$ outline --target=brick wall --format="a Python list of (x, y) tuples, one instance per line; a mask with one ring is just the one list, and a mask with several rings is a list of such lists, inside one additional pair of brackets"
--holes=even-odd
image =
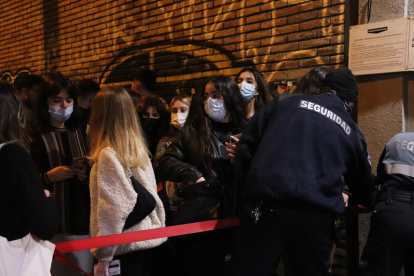
[(103, 84), (115, 83), (123, 85), (129, 84), (131, 68), (144, 66), (156, 70), (158, 74), (158, 94), (167, 97), (177, 93), (190, 93), (192, 89), (202, 86), (204, 78), (217, 73), (234, 75), (245, 66), (254, 66), (263, 72), (269, 81), (296, 79), (317, 65), (338, 66), (344, 63), (344, 20), (345, 0), (248, 0), (244, 1), (226, 0), (203, 1), (199, 0), (143, 0), (137, 1), (117, 0), (10, 0), (0, 3), (2, 14), (0, 25), (2, 32), (0, 39), (0, 75), (11, 80), (22, 70), (42, 75), (51, 70), (58, 70), (76, 80), (86, 77), (93, 78)]

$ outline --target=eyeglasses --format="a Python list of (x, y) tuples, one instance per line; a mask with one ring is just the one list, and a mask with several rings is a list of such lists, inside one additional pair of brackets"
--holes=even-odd
[(207, 93), (204, 94), (202, 98), (203, 102), (209, 99), (209, 98), (214, 99), (223, 99), (223, 96), (221, 92), (219, 91), (215, 91), (217, 92), (213, 92), (209, 94)]

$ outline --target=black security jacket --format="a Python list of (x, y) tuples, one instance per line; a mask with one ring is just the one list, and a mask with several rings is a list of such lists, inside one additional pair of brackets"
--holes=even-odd
[(343, 175), (353, 195), (359, 204), (368, 204), (373, 184), (373, 179), (363, 136), (359, 132), (358, 128), (344, 108), (342, 101), (335, 95), (327, 94), (325, 95), (297, 95), (279, 101), (275, 100), (269, 103), (256, 113), (246, 129), (237, 147), (236, 154), (236, 172), (243, 185), (242, 199), (246, 201), (265, 200), (290, 205), (321, 209), (338, 214), (342, 213), (345, 207), (342, 195), (341, 175)]
[(223, 185), (225, 194), (222, 204), (222, 216), (228, 217), (235, 215), (236, 205), (236, 197), (238, 192), (235, 179), (234, 166), (231, 162), (226, 150), (224, 143), (229, 141), (229, 136), (241, 133), (241, 130), (236, 127), (231, 123), (221, 123), (211, 122), (211, 131), (213, 155), (212, 163), (210, 167), (215, 174), (215, 176), (210, 177), (206, 169), (201, 166), (202, 162), (200, 162), (202, 157), (196, 146), (195, 141), (197, 141), (197, 134), (192, 130), (188, 128), (183, 129), (181, 135), (174, 139), (174, 140), (160, 159), (158, 168), (156, 170), (156, 175), (158, 180), (165, 180), (180, 183), (185, 186), (194, 184), (199, 178), (203, 177), (207, 180), (213, 180), (218, 181)]

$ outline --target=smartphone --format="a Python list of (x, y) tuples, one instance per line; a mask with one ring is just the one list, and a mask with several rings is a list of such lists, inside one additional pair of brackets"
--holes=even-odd
[[(229, 135), (238, 139), (240, 139), (242, 135), (242, 134), (238, 134), (234, 135)], [(230, 137), (229, 143), (232, 144), (237, 144), (234, 139)]]
[[(234, 138), (240, 139), (242, 135), (242, 133), (234, 135), (230, 135), (234, 137), (236, 137)], [(234, 140), (235, 139), (230, 138), (229, 144), (230, 142), (230, 144), (234, 144), (238, 145), (237, 144)], [(234, 157), (230, 157), (232, 158), (230, 159), (232, 164), (235, 163)]]
[[(240, 139), (242, 135), (242, 133), (234, 135), (230, 135), (234, 137), (236, 137), (234, 138)], [(231, 140), (232, 140), (232, 139), (231, 138)]]
[(72, 162), (72, 163), (70, 167), (72, 168), (70, 169), (74, 169), (82, 171), (84, 173), (86, 173), (87, 165), (88, 160), (87, 157), (76, 157)]
[[(121, 275), (120, 260), (112, 260), (109, 264), (108, 274), (111, 276), (119, 276)], [(96, 275), (97, 265), (96, 263), (94, 266), (94, 275)]]

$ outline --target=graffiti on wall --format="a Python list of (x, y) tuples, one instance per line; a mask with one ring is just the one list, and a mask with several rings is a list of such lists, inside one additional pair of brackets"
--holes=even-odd
[(103, 86), (110, 85), (118, 85), (125, 86), (130, 84), (131, 78), (131, 71), (136, 68), (144, 67), (156, 71), (158, 76), (157, 81), (157, 90), (162, 92), (161, 96), (168, 96), (176, 94), (193, 94), (195, 89), (202, 86), (206, 78), (216, 74), (235, 75), (244, 67), (254, 65), (252, 61), (236, 61), (232, 53), (220, 46), (213, 43), (195, 43), (189, 40), (183, 41), (179, 44), (169, 41), (158, 44), (166, 47), (159, 49), (151, 47), (133, 47), (122, 52), (111, 63), (106, 66), (101, 75), (99, 81)]
[(2, 80), (6, 81), (11, 84), (12, 84), (18, 75), (23, 74), (31, 74), (31, 70), (28, 68), (22, 68), (20, 69), (19, 69), (14, 73), (8, 70), (1, 73), (0, 78)]

